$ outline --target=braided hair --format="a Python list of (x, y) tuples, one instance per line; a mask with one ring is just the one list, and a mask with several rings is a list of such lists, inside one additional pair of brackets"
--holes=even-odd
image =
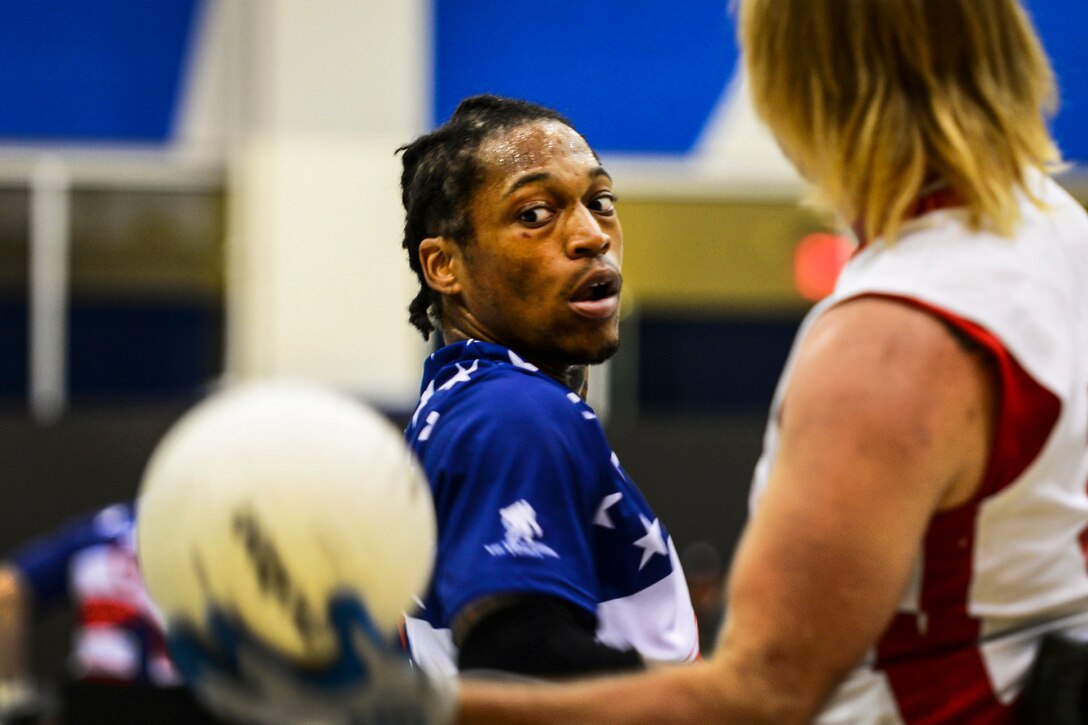
[(408, 307), (410, 321), (427, 340), (435, 329), (441, 296), (427, 285), (419, 257), (419, 246), (424, 239), (441, 236), (465, 246), (474, 238), (469, 208), (473, 196), (485, 177), (477, 158), (478, 151), (485, 139), (531, 122), (553, 120), (574, 128), (569, 120), (554, 110), (525, 101), (486, 94), (471, 97), (461, 102), (449, 120), (437, 129), (398, 149), (402, 155), (403, 169), (401, 179), (402, 201), (406, 214), (403, 248), (407, 251), (409, 264), (418, 279), (421, 288)]

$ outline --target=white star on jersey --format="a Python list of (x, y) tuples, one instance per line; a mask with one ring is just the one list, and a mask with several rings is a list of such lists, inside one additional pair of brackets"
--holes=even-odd
[[(567, 393), (567, 398), (571, 403), (578, 404), (583, 402), (582, 398), (573, 392)], [(582, 410), (581, 414), (584, 419), (589, 420), (596, 419), (597, 416), (590, 410)]]
[(412, 417), (412, 425), (416, 424), (419, 413), (425, 406), (435, 392), (433, 380), (429, 382), (427, 387), (421, 395), (421, 397), (416, 409)]
[(462, 367), (461, 363), (455, 363), (457, 372), (438, 389), (444, 391), (449, 390), (457, 384), (463, 382), (468, 382), (472, 373), (476, 372), (479, 360), (474, 360), (469, 368)]
[(426, 418), (426, 424), (418, 436), (418, 440), (422, 441), (426, 441), (429, 439), (435, 424), (441, 415), (436, 411), (431, 411)]
[(667, 555), (667, 549), (661, 531), (659, 519), (655, 518), (652, 523), (640, 513), (640, 519), (646, 531), (646, 535), (632, 543), (633, 545), (643, 549), (643, 552), (639, 567), (640, 571), (654, 554)]
[[(471, 374), (477, 371), (479, 360), (474, 360), (471, 366), (466, 368), (459, 363), (455, 363), (457, 372), (437, 390), (445, 391), (450, 389), (459, 383), (471, 381)], [(419, 414), (436, 392), (433, 379), (421, 395), (419, 402), (412, 417), (411, 424), (416, 425)], [(427, 419), (428, 426), (419, 434), (419, 440), (427, 440), (437, 416), (432, 412)]]
[(603, 498), (597, 510), (593, 519), (593, 524), (613, 530), (615, 526), (607, 510), (616, 503), (621, 500), (623, 496), (622, 491), (607, 495)]
[(538, 367), (526, 361), (522, 358), (512, 351), (508, 351), (509, 359), (514, 366), (531, 371), (537, 371)]

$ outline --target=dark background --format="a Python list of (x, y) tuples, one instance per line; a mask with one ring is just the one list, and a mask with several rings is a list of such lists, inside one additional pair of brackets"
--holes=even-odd
[[(614, 449), (669, 530), (679, 551), (695, 541), (711, 542), (727, 559), (744, 522), (749, 479), (759, 452), (766, 407), (797, 321), (748, 322), (702, 317), (693, 320), (676, 315), (628, 322), (628, 336), (640, 344), (626, 346), (614, 364), (615, 407), (606, 425)], [(173, 307), (163, 311), (134, 312), (127, 328), (139, 334), (118, 335), (114, 341), (87, 347), (73, 346), (83, 384), (73, 386), (73, 406), (58, 422), (42, 426), (32, 421), (17, 389), (0, 403), (0, 466), (8, 494), (0, 511), (0, 552), (4, 553), (73, 516), (134, 495), (147, 460), (160, 437), (181, 414), (203, 397), (215, 355), (193, 355), (217, 339), (223, 321), (211, 314), (181, 314)], [(41, 676), (60, 679), (69, 638), (68, 612), (44, 612), (36, 629), (35, 659)], [(114, 308), (104, 311), (76, 310), (73, 323), (105, 332), (116, 327), (123, 313)], [(138, 363), (147, 351), (189, 363), (148, 368)], [(4, 335), (0, 356), (16, 354), (18, 336)], [(637, 382), (624, 372), (633, 357), (641, 363)], [(405, 411), (388, 413), (397, 424), (405, 421)]]

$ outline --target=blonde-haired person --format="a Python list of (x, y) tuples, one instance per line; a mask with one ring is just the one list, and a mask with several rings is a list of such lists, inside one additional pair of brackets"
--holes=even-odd
[(818, 196), (859, 233), (859, 246), (833, 294), (807, 317), (780, 382), (754, 483), (752, 514), (729, 575), (727, 617), (717, 652), (704, 667), (590, 684), (548, 694), (465, 688), (462, 722), (531, 722), (1002, 723), (1019, 721), (1018, 698), (1044, 632), (1088, 632), (1088, 571), (1081, 545), (1088, 518), (1088, 215), (1046, 174), (1060, 159), (1045, 123), (1055, 92), (1050, 66), (1025, 11), (1015, 0), (740, 0), (741, 43), (756, 108)]
[(1007, 237), (1015, 234), (1020, 218), (1019, 193), (1039, 202), (1039, 190), (1027, 182), (1032, 172), (1054, 171), (1061, 157), (1044, 121), (1055, 105), (1056, 91), (1050, 64), (1024, 10), (1016, 2), (903, 0), (891, 2), (843, 2), (839, 0), (743, 0), (740, 10), (740, 28), (755, 107), (772, 129), (781, 147), (812, 185), (815, 199), (851, 223), (863, 237), (894, 240), (902, 226), (917, 216), (917, 204), (932, 190), (954, 191), (970, 230), (986, 229)]
[[(739, 0), (741, 41), (756, 105), (787, 154), (833, 210), (858, 231), (859, 246), (832, 296), (813, 310), (801, 329), (777, 390), (752, 495), (752, 513), (731, 567), (725, 625), (713, 658), (700, 665), (551, 686), (463, 682), (458, 699), (428, 710), (465, 724), (544, 723), (1012, 723), (1028, 718), (1019, 707), (1023, 686), (1046, 633), (1088, 633), (1088, 571), (1082, 546), (1088, 526), (1088, 214), (1046, 174), (1060, 159), (1044, 123), (1054, 91), (1048, 62), (1017, 0)], [(353, 711), (360, 716), (398, 706), (393, 669), (374, 666), (369, 700)], [(374, 665), (381, 651), (362, 647)]]

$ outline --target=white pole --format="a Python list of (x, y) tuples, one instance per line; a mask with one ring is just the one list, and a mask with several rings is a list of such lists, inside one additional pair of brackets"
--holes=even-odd
[(244, 93), (236, 93), (239, 126), (230, 147), (227, 261), (227, 375), (233, 380), (272, 376), (307, 377), (346, 387), (378, 407), (396, 411), (410, 410), (418, 397), (420, 369), (429, 349), (407, 322), (406, 306), (419, 289), (400, 246), (404, 222), (399, 189), (401, 160), (393, 152), (426, 128), (428, 0), (365, 2), (358, 0), (251, 0), (231, 15), (243, 37), (230, 46)]
[(69, 228), (70, 206), (68, 173), (63, 161), (47, 155), (35, 164), (30, 177), (29, 332), (29, 404), (32, 417), (40, 424), (54, 423), (63, 413), (67, 405), (66, 369), (67, 349), (67, 318), (69, 259)]

